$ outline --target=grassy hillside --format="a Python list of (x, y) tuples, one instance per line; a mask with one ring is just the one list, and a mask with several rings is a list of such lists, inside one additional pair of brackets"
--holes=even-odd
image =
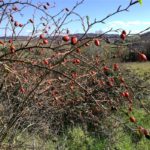
[(139, 62), (135, 62), (133, 63), (125, 63), (125, 66), (141, 77), (144, 77), (148, 75), (149, 74), (150, 76), (150, 62), (140, 63), (141, 62), (137, 63)]

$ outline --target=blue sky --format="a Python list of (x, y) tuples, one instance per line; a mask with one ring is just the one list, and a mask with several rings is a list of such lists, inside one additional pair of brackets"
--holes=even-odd
[[(120, 28), (124, 28), (127, 30), (132, 30), (132, 32), (137, 32), (146, 28), (149, 26), (150, 26), (150, 0), (143, 0), (143, 5), (137, 4), (132, 7), (129, 10), (131, 11), (127, 12), (123, 12), (114, 16), (110, 18), (106, 21), (106, 25), (98, 25), (93, 28), (92, 29), (91, 31), (93, 32), (101, 30), (103, 31), (108, 29), (111, 27), (113, 27), (115, 29)], [(84, 4), (80, 6), (77, 10), (77, 12), (83, 16), (87, 16), (86, 15), (90, 16), (90, 20), (96, 19), (94, 18), (100, 19), (113, 12), (117, 9), (119, 5), (122, 5), (122, 7), (126, 7), (129, 3), (130, 0), (85, 0)], [(76, 2), (76, 0), (56, 0), (56, 1), (58, 8), (61, 8), (66, 7), (71, 8)], [(74, 25), (75, 26), (70, 26), (73, 32), (80, 32), (81, 28), (80, 26)]]
[[(99, 24), (93, 27), (89, 32), (105, 31), (111, 28), (116, 29), (120, 28), (128, 31), (132, 31), (132, 33), (136, 33), (150, 26), (150, 0), (143, 0), (143, 5), (137, 4), (133, 6), (129, 9), (129, 12), (123, 12), (114, 16), (113, 16), (107, 20), (106, 21), (104, 25), (103, 24)], [(118, 7), (121, 4), (123, 9), (124, 8), (129, 4), (130, 0), (85, 0), (85, 2), (76, 9), (77, 14), (78, 13), (82, 16), (87, 16), (87, 14), (90, 18), (90, 22), (94, 20), (96, 18), (97, 20), (103, 18), (110, 13), (114, 12)], [(46, 11), (50, 14), (54, 14), (63, 9), (66, 8), (70, 9), (76, 4), (77, 0), (53, 0), (48, 2), (52, 5), (53, 5), (54, 1), (56, 3), (56, 7), (48, 10)], [(22, 23), (26, 23), (29, 18), (32, 18), (33, 10), (34, 9), (28, 8), (23, 11), (24, 16), (16, 15), (14, 16), (16, 20), (18, 20)], [(80, 22), (76, 21), (65, 26), (65, 28), (68, 28), (71, 32), (72, 33), (79, 33), (83, 32), (82, 27)], [(32, 29), (32, 28), (29, 24), (24, 31), (21, 33), (25, 34), (28, 34)], [(41, 15), (40, 13), (36, 13), (36, 18), (35, 20), (37, 24), (39, 22), (39, 18)], [(40, 2), (44, 4), (45, 0), (31, 0), (35, 3)], [(75, 19), (77, 18), (74, 15), (69, 18), (76, 20)]]

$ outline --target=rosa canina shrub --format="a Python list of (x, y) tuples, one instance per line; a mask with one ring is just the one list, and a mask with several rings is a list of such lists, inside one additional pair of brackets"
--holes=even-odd
[[(108, 127), (107, 123), (107, 119), (112, 116), (114, 111), (119, 111), (121, 107), (126, 106), (128, 113), (128, 120), (135, 124), (135, 128), (137, 128), (136, 119), (135, 117), (131, 115), (133, 105), (133, 95), (125, 81), (117, 63), (113, 64), (108, 64), (102, 56), (100, 51), (87, 55), (85, 51), (91, 46), (99, 48), (108, 41), (104, 38), (104, 35), (114, 30), (111, 29), (103, 33), (93, 36), (88, 36), (89, 29), (96, 24), (102, 23), (109, 18), (118, 13), (128, 10), (132, 6), (139, 2), (137, 1), (130, 1), (129, 5), (125, 8), (120, 7), (113, 13), (105, 17), (101, 20), (95, 20), (94, 22), (90, 22), (88, 15), (86, 19), (75, 12), (76, 8), (84, 2), (84, 0), (79, 1), (72, 9), (65, 8), (55, 15), (50, 15), (49, 10), (56, 7), (55, 4), (43, 3), (34, 4), (28, 1), (23, 2), (10, 0), (10, 2), (0, 1), (0, 11), (2, 15), (0, 21), (0, 23), (6, 28), (2, 28), (5, 33), (5, 37), (0, 42), (0, 105), (1, 103), (0, 144), (7, 138), (11, 143), (19, 131), (21, 133), (26, 130), (31, 133), (38, 133), (42, 136), (49, 136), (50, 132), (55, 133), (61, 133), (66, 127), (81, 124), (90, 131), (102, 130)], [(73, 14), (81, 21), (84, 34), (80, 36), (71, 35), (65, 25), (71, 22), (69, 19)], [(24, 9), (28, 9), (32, 8), (36, 10), (33, 16), (27, 20), (15, 21), (15, 15), (21, 15)], [(32, 31), (28, 36), (24, 37), (21, 36), (24, 30), (26, 30), (29, 25)], [(149, 131), (142, 126), (138, 131), (148, 137), (149, 137)], [(126, 31), (122, 30), (120, 36), (120, 40), (125, 41), (127, 35)], [(139, 52), (140, 60), (146, 61), (146, 56)], [(38, 11), (41, 16), (35, 14)], [(12, 36), (7, 39), (11, 32)], [(39, 18), (40, 17), (40, 23), (37, 23)], [(115, 128), (115, 124), (110, 127)]]

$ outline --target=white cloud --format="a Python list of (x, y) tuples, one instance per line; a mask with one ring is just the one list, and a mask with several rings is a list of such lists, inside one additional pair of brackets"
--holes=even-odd
[(150, 26), (150, 21), (142, 21), (137, 20), (133, 21), (112, 21), (107, 23), (104, 30), (106, 31), (111, 28), (115, 29), (113, 30), (118, 29), (125, 29), (127, 31), (132, 31), (132, 33), (137, 33), (145, 29)]
[(109, 22), (108, 25), (108, 26), (113, 27), (120, 27), (118, 28), (127, 27), (133, 27), (134, 25), (137, 26), (150, 26), (150, 21), (111, 21), (113, 22)]

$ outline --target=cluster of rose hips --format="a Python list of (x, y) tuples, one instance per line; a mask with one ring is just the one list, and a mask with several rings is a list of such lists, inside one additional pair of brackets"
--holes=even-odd
[[(67, 35), (62, 37), (63, 41), (68, 42), (70, 41), (72, 45), (73, 45), (77, 44), (78, 40), (79, 39), (75, 36), (70, 37)], [(130, 105), (129, 106), (129, 112), (132, 112), (132, 100), (131, 100), (129, 92), (127, 90), (121, 93), (122, 98), (123, 97), (127, 99), (128, 99)], [(148, 130), (140, 126), (138, 126), (138, 129), (139, 133), (145, 135), (146, 138), (150, 138), (150, 135)], [(43, 40), (43, 44), (48, 44), (48, 40), (45, 38), (44, 34), (42, 34), (39, 36), (40, 40)], [(76, 65), (80, 64), (80, 59), (76, 58), (75, 57), (72, 61), (72, 63)], [(147, 58), (144, 54), (140, 53), (139, 54), (140, 60), (145, 61), (147, 60)], [(113, 77), (109, 77), (111, 78), (108, 78), (109, 82), (109, 84), (112, 88), (114, 82), (114, 78)], [(132, 123), (136, 123), (137, 121), (135, 117), (130, 115), (129, 118), (129, 119)], [(118, 71), (119, 70), (119, 66), (116, 62), (114, 65), (113, 63), (113, 69), (114, 71)], [(77, 78), (78, 75), (75, 71), (71, 73), (71, 75), (73, 79)], [(121, 38), (124, 40), (126, 37), (126, 33), (124, 30), (121, 35)], [(95, 39), (94, 42), (95, 45), (98, 46), (100, 45), (100, 41), (97, 39)], [(103, 69), (104, 73), (105, 72), (109, 71), (109, 67), (108, 66), (104, 66)], [(45, 65), (48, 65), (49, 63), (48, 59), (44, 59), (44, 61), (43, 61)], [(121, 83), (125, 84), (125, 80), (121, 77), (120, 78)], [(20, 89), (20, 92), (24, 93), (25, 91), (25, 90), (22, 86)], [(80, 48), (77, 48), (76, 51), (78, 53), (80, 53)], [(87, 44), (86, 42), (85, 46), (89, 46), (88, 42)], [(105, 84), (102, 80), (101, 83), (101, 84)], [(95, 74), (95, 72), (91, 72), (91, 74)], [(72, 91), (73, 90), (73, 86), (71, 86)]]
[(44, 44), (44, 45), (48, 44), (48, 40), (45, 38), (44, 34), (40, 34), (39, 38), (40, 38), (41, 41), (42, 39), (42, 44)]
[[(128, 91), (125, 91), (121, 93), (121, 96), (126, 97), (124, 98), (128, 99), (130, 105), (129, 106), (129, 110), (128, 108), (130, 114), (132, 111), (132, 101), (130, 97), (130, 95)], [(146, 138), (150, 139), (150, 134), (148, 130), (140, 126), (138, 126), (138, 129), (139, 133), (145, 135)], [(136, 118), (132, 115), (133, 116), (130, 116), (129, 120), (131, 121), (129, 122), (136, 123), (137, 122)], [(124, 83), (125, 83), (124, 79), (123, 82)]]
[[(15, 21), (13, 16), (12, 15), (11, 13), (10, 16), (10, 20), (13, 24), (14, 21), (14, 26), (17, 27), (23, 27), (24, 25), (23, 24), (18, 22), (19, 21)], [(18, 11), (18, 9), (15, 5), (12, 9), (12, 10), (17, 11)], [(33, 23), (35, 22), (31, 19), (29, 19), (30, 24), (31, 23)]]
[(18, 22), (19, 21), (16, 21), (15, 22), (13, 17), (14, 16), (10, 15), (10, 21), (13, 23), (14, 22), (14, 26), (17, 27), (23, 27), (23, 24)]
[[(128, 91), (125, 91), (121, 93), (121, 96), (125, 98), (129, 101), (129, 107), (128, 110), (130, 114), (132, 111), (132, 100)], [(138, 130), (140, 134), (145, 135), (146, 138), (150, 139), (150, 134), (148, 130), (140, 126), (138, 126), (138, 129), (136, 130)], [(133, 115), (129, 117), (130, 122), (135, 123), (137, 123), (137, 120), (136, 119)], [(125, 81), (123, 80), (124, 85), (125, 83)]]
[[(129, 109), (128, 107), (129, 113), (130, 114), (132, 111), (132, 100), (128, 91), (129, 90), (127, 90), (123, 92), (122, 91), (121, 96), (128, 100), (129, 104)], [(137, 127), (139, 128), (137, 129), (141, 135), (142, 133), (146, 138), (150, 139), (150, 134), (148, 130), (140, 126)], [(132, 115), (133, 116), (129, 115), (129, 117), (130, 122), (134, 123), (138, 123), (137, 122), (136, 118)], [(109, 82), (109, 86), (112, 87), (114, 83), (114, 79), (115, 78), (112, 77), (108, 78)], [(114, 65), (113, 63), (113, 69), (114, 71), (118, 71), (119, 69), (119, 65), (115, 63)], [(104, 66), (103, 69), (104, 72), (106, 73), (110, 70), (108, 66)], [(120, 82), (123, 83), (123, 84), (126, 88), (127, 89), (125, 82), (125, 81), (121, 76), (120, 78)], [(100, 85), (101, 84), (103, 84), (104, 86), (105, 83), (101, 81)]]
[(48, 2), (44, 5), (43, 6), (44, 9), (48, 9), (48, 8), (50, 5), (50, 3)]
[[(8, 43), (11, 44), (10, 47), (10, 52), (13, 53), (14, 53), (16, 49), (14, 45), (13, 44), (13, 40), (11, 39), (9, 39)], [(0, 45), (3, 45), (3, 47), (5, 43), (4, 42), (0, 40)]]
[[(147, 61), (147, 59), (146, 55), (142, 53), (138, 53), (139, 59), (141, 61)], [(125, 30), (123, 30), (120, 36), (121, 39), (124, 40), (126, 39), (127, 34)]]
[[(66, 35), (62, 37), (62, 40), (66, 42), (72, 41), (71, 42), (72, 46), (73, 45), (77, 44), (78, 40), (79, 39), (75, 36), (70, 37), (67, 35)], [(97, 38), (96, 40), (95, 38), (94, 43), (96, 46), (100, 46), (100, 42)], [(85, 46), (89, 46), (89, 43), (85, 43)], [(79, 50), (78, 48), (77, 50)]]
[(73, 45), (77, 44), (78, 40), (76, 36), (72, 36), (71, 38), (67, 35), (62, 38), (63, 40), (63, 41), (67, 42), (71, 40), (71, 44)]

